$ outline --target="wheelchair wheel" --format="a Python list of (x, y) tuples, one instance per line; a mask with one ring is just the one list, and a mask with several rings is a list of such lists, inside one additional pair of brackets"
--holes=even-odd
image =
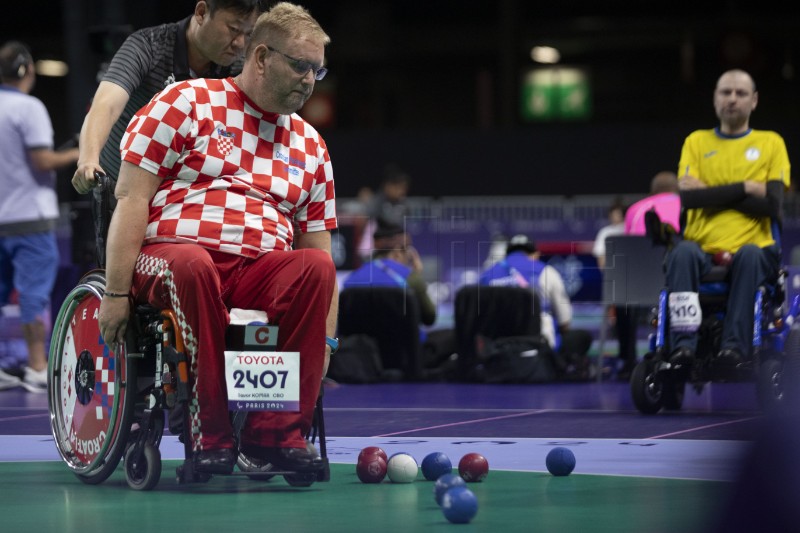
[(105, 283), (102, 271), (93, 271), (85, 276), (77, 287), (70, 292), (58, 313), (53, 330), (48, 367), (48, 396), (51, 430), (58, 450), (63, 460), (79, 479), (88, 484), (98, 484), (108, 478), (118, 465), (125, 450), (132, 421), (135, 387), (127, 387), (127, 383), (136, 383), (136, 368), (133, 362), (126, 359), (124, 346), (117, 352), (103, 342), (98, 329), (98, 314)]
[(760, 407), (765, 411), (769, 411), (783, 403), (785, 394), (784, 385), (784, 364), (774, 358), (770, 358), (763, 362), (760, 367), (757, 379), (757, 395)]
[(156, 486), (160, 479), (162, 467), (160, 451), (150, 443), (144, 445), (141, 456), (138, 461), (134, 459), (135, 453), (135, 446), (130, 447), (126, 452), (124, 461), (126, 480), (131, 489), (144, 491), (149, 490)]
[(664, 381), (657, 371), (658, 367), (657, 363), (653, 360), (645, 359), (636, 365), (631, 375), (630, 385), (633, 402), (637, 409), (644, 414), (654, 414), (661, 410), (664, 405)]
[(681, 381), (662, 380), (662, 396), (664, 409), (669, 410), (680, 410), (684, 399), (685, 389), (685, 382)]
[(308, 487), (312, 485), (317, 479), (316, 473), (300, 473), (296, 474), (288, 474), (284, 475), (284, 479), (290, 486), (295, 487)]

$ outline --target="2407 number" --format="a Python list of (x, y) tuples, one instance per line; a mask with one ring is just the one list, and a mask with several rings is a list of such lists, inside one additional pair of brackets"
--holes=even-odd
[(259, 388), (259, 386), (263, 388), (270, 389), (277, 385), (282, 389), (285, 387), (288, 371), (283, 370), (279, 371), (265, 370), (259, 374), (249, 371), (235, 370), (233, 373), (236, 388), (246, 388), (245, 382), (249, 383), (254, 388)]

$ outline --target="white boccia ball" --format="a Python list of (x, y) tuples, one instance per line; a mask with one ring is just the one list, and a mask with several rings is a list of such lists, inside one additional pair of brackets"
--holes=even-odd
[(414, 481), (418, 474), (418, 465), (416, 461), (410, 454), (400, 453), (391, 457), (387, 465), (387, 474), (391, 482), (398, 483), (409, 483)]

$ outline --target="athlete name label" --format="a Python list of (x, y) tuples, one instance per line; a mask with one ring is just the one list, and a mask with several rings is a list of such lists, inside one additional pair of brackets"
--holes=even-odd
[(225, 351), (226, 370), (225, 368), (229, 409), (236, 411), (280, 411), (299, 412), (300, 352), (229, 351)]

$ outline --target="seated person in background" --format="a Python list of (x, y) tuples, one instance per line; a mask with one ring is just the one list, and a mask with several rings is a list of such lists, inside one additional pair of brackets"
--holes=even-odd
[(511, 238), (506, 249), (506, 257), (483, 272), (480, 277), (480, 284), (490, 286), (514, 286), (532, 289), (538, 295), (541, 305), (541, 332), (553, 349), (564, 356), (567, 361), (584, 359), (592, 343), (591, 335), (588, 331), (571, 328), (570, 324), (573, 313), (570, 300), (560, 273), (553, 267), (540, 260), (540, 254), (534, 242), (524, 235), (517, 235)]
[(374, 248), (371, 261), (352, 272), (343, 282), (343, 288), (366, 287), (388, 287), (411, 288), (419, 305), (421, 323), (430, 326), (436, 321), (436, 307), (427, 292), (427, 285), (423, 277), (423, 265), (418, 253), (412, 245), (410, 236), (399, 226), (387, 225), (376, 230), (373, 236)]
[[(680, 231), (680, 212), (681, 208), (677, 176), (674, 172), (666, 171), (661, 171), (652, 178), (650, 186), (650, 195), (631, 205), (625, 212), (625, 235), (646, 235), (645, 214), (651, 210), (655, 210), (662, 222), (670, 225), (675, 234)], [(622, 363), (622, 367), (617, 373), (617, 379), (628, 380), (638, 358), (636, 350), (637, 340), (637, 329), (641, 308), (636, 306), (621, 306), (615, 306), (616, 331), (619, 343), (619, 358)]]
[(673, 172), (663, 171), (656, 174), (651, 181), (650, 190), (650, 196), (636, 202), (627, 209), (625, 215), (625, 235), (646, 235), (645, 214), (652, 209), (658, 214), (661, 222), (671, 225), (675, 232), (679, 233), (681, 228), (680, 224), (681, 208), (677, 175)]
[(132, 302), (173, 309), (177, 315), (191, 369), (192, 386), (188, 406), (194, 469), (210, 473), (230, 473), (236, 463), (235, 442), (228, 409), (225, 372), (225, 335), (231, 308), (261, 310), (280, 327), (278, 350), (300, 353), (299, 391), (286, 391), (299, 396), (299, 412), (250, 411), (241, 435), (241, 451), (283, 469), (312, 472), (325, 466), (315, 450), (307, 449), (304, 436), (309, 431), (325, 368), (332, 346), (338, 302), (330, 230), (337, 227), (331, 162), (325, 142), (297, 113), (326, 72), (323, 66), (329, 37), (304, 8), (282, 1), (258, 18), (248, 46), (243, 71), (237, 78), (189, 80), (170, 85), (134, 115), (122, 140), (120, 176), (115, 191), (118, 202), (109, 229), (107, 283), (99, 314), (99, 331), (107, 344), (123, 342)]
[(773, 221), (780, 221), (784, 191), (790, 184), (790, 165), (783, 137), (772, 131), (753, 130), (749, 126), (749, 117), (758, 104), (758, 93), (750, 75), (740, 69), (723, 73), (716, 85), (713, 102), (720, 124), (718, 128), (694, 131), (685, 139), (680, 160), (680, 194), (682, 204), (687, 213), (684, 237), (668, 254), (666, 268), (667, 285), (670, 292), (671, 340), (670, 363), (676, 366), (690, 365), (695, 355), (700, 318), (679, 321), (677, 317), (697, 316), (689, 312), (693, 306), (699, 309), (698, 294), (700, 278), (710, 270), (716, 258), (724, 256), (723, 262), (731, 264), (730, 289), (717, 361), (719, 365), (735, 366), (751, 355), (753, 330), (754, 296), (759, 285), (775, 279), (780, 265), (781, 253), (773, 232)]
[(377, 223), (378, 227), (403, 227), (408, 213), (407, 199), (411, 183), (411, 177), (394, 163), (386, 164), (380, 189), (370, 198), (369, 211), (370, 217)]

